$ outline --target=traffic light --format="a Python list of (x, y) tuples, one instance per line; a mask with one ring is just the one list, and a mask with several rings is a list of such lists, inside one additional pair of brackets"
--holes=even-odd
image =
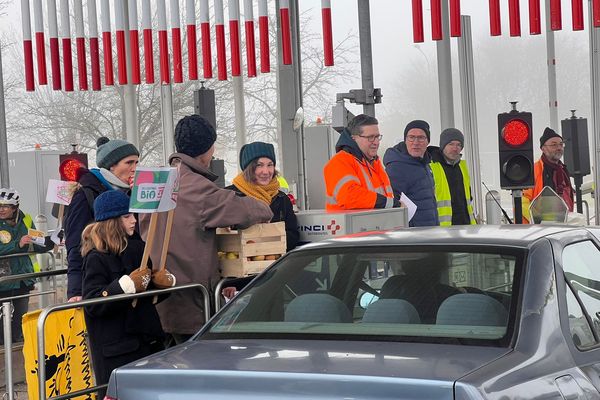
[(498, 114), (498, 134), (499, 150), (500, 184), (502, 189), (513, 190), (525, 189), (534, 186), (534, 180), (533, 167), (534, 161), (533, 157), (532, 128), (532, 114), (529, 112), (520, 112), (516, 110), (516, 102), (513, 102), (513, 108), (510, 112)]
[(61, 180), (66, 181), (76, 181), (79, 179), (80, 175), (82, 169), (87, 169), (88, 165), (88, 159), (86, 153), (80, 153), (75, 150), (75, 145), (73, 145), (74, 149), (71, 153), (61, 154), (59, 157), (59, 171)]

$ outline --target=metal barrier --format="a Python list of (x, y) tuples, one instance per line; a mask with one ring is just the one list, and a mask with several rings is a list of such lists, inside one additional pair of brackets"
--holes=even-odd
[[(49, 314), (53, 312), (97, 304), (128, 300), (144, 297), (155, 296), (176, 291), (197, 288), (202, 292), (204, 306), (205, 322), (210, 318), (210, 296), (206, 287), (201, 284), (188, 284), (165, 289), (148, 291), (134, 294), (126, 294), (109, 296), (101, 298), (84, 300), (76, 302), (52, 305), (43, 309), (38, 318), (37, 325), (38, 355), (38, 366), (45, 365), (45, 342), (44, 329), (46, 320)], [(104, 384), (64, 395), (50, 398), (49, 400), (58, 400), (67, 399), (97, 391), (108, 386)], [(45, 368), (39, 368), (38, 373), (38, 380), (39, 400), (47, 400), (45, 390), (46, 373)]]

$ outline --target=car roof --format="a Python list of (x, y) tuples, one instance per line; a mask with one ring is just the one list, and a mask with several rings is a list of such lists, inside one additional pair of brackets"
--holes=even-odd
[(539, 239), (551, 235), (563, 232), (586, 229), (579, 226), (535, 224), (537, 225), (473, 225), (442, 227), (408, 228), (401, 228), (396, 230), (364, 232), (342, 236), (338, 238), (325, 240), (304, 245), (302, 249), (317, 249), (333, 247), (395, 245), (427, 246), (434, 245), (480, 245), (505, 246), (526, 248)]

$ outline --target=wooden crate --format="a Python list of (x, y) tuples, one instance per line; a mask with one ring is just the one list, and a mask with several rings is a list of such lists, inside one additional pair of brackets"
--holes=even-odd
[(277, 223), (256, 224), (246, 229), (237, 231), (217, 228), (217, 247), (220, 254), (225, 253), (238, 253), (238, 258), (220, 258), (221, 275), (224, 277), (242, 277), (259, 273), (272, 264), (276, 260), (252, 261), (248, 257), (274, 255), (281, 255), (285, 253), (286, 249), (286, 235), (284, 222), (275, 222)]

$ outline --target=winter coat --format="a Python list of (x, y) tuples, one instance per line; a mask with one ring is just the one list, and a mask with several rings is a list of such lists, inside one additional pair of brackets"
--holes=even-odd
[[(89, 334), (96, 384), (103, 384), (108, 382), (111, 370), (163, 349), (164, 334), (161, 328), (159, 317), (151, 298), (140, 298), (134, 308), (131, 300), (86, 306), (84, 310), (87, 329)], [(127, 275), (140, 266), (144, 248), (144, 242), (129, 237), (126, 249), (119, 255), (103, 253), (93, 249), (83, 260), (83, 299), (91, 299), (124, 293), (118, 281), (122, 276)]]
[(429, 164), (431, 160), (430, 156), (428, 152), (421, 158), (412, 157), (409, 153), (404, 142), (402, 142), (397, 145), (386, 150), (383, 160), (387, 173), (390, 179), (394, 194), (398, 199), (402, 192), (417, 205), (417, 211), (408, 225), (412, 227), (425, 226), (435, 226), (439, 225), (435, 195), (435, 187), (432, 173)]
[[(0, 276), (24, 274), (34, 272), (32, 262), (29, 256), (25, 255), (21, 257), (13, 257), (2, 259), (2, 256), (31, 252), (44, 252), (53, 247), (53, 243), (47, 243), (47, 246), (30, 245), (30, 246), (19, 247), (19, 243), (22, 237), (28, 234), (28, 227), (25, 221), (26, 218), (31, 219), (30, 215), (24, 214), (21, 210), (17, 210), (16, 224), (13, 226), (5, 220), (0, 220)], [(30, 290), (36, 281), (32, 279), (0, 284), (0, 291), (6, 291), (25, 287)], [(35, 225), (31, 221), (31, 228), (35, 230)]]
[(102, 182), (98, 176), (89, 171), (80, 178), (79, 182), (82, 188), (76, 191), (73, 196), (64, 220), (65, 242), (67, 253), (68, 268), (67, 275), (68, 280), (67, 297), (81, 296), (82, 291), (81, 287), (82, 283), (82, 257), (80, 251), (81, 235), (85, 227), (94, 220), (92, 204), (94, 199), (104, 192), (111, 188), (109, 182)]
[(356, 209), (374, 209), (398, 207), (399, 201), (394, 198), (390, 181), (378, 156), (373, 160), (367, 160), (362, 152), (347, 130), (343, 130), (336, 145), (337, 153), (328, 161), (324, 168), (324, 176), (327, 198), (326, 211), (334, 211)]
[[(252, 198), (238, 196), (232, 191), (218, 187), (214, 182), (218, 177), (193, 158), (180, 153), (170, 155), (169, 161), (171, 165), (179, 168), (179, 189), (176, 207), (174, 211), (172, 232), (168, 248), (166, 268), (176, 276), (177, 284), (201, 283), (210, 290), (220, 278), (216, 236), (216, 228), (236, 225), (245, 228), (257, 223), (270, 221), (274, 216), (267, 204)], [(175, 292), (166, 300), (157, 306), (163, 328), (167, 333), (192, 334), (198, 331), (204, 322), (202, 295), (197, 291), (186, 290)], [(158, 217), (155, 241), (156, 245), (151, 249), (151, 257), (155, 260), (159, 260), (163, 243), (167, 217), (167, 213), (160, 213)], [(149, 214), (142, 214), (140, 218), (140, 229), (144, 238), (148, 235)]]
[[(293, 210), (293, 206), (288, 196), (284, 192), (279, 191), (272, 200), (270, 207), (273, 213), (273, 217), (270, 222), (278, 222), (282, 221), (285, 222), (286, 238), (287, 245), (286, 246), (286, 251), (289, 251), (293, 249), (297, 246), (299, 239), (298, 225), (296, 216)], [(235, 185), (226, 186), (226, 189), (233, 190), (241, 197), (247, 196), (239, 190)]]

